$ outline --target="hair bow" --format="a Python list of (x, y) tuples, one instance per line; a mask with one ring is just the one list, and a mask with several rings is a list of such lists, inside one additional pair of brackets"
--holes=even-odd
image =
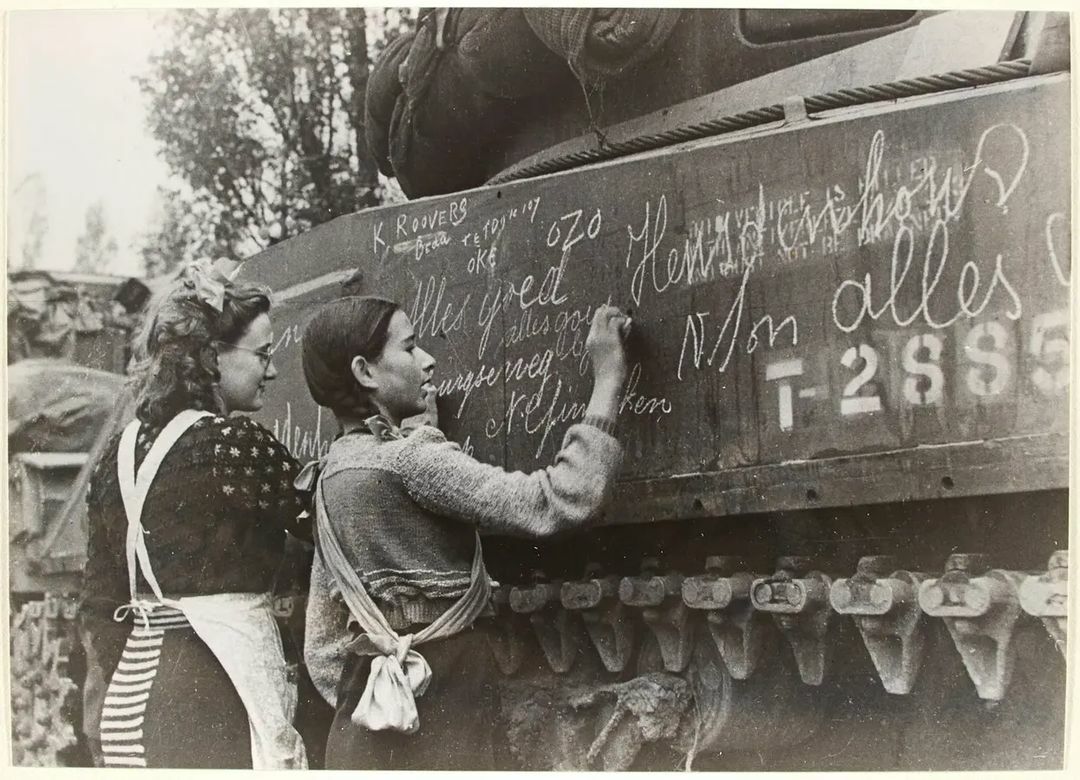
[(210, 259), (203, 257), (189, 264), (185, 270), (186, 283), (194, 290), (197, 298), (218, 312), (223, 312), (227, 278), (218, 271)]

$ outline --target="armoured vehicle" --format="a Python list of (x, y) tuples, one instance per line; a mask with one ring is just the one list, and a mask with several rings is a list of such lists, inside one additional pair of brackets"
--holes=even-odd
[(527, 768), (876, 769), (1030, 769), (1062, 766), (1067, 602), (1070, 196), (1068, 16), (1055, 14), (634, 9), (443, 9), (425, 14), (416, 33), (393, 41), (372, 73), (367, 95), (368, 142), (382, 166), (414, 200), (336, 219), (248, 260), (240, 274), (275, 289), (279, 372), (261, 417), (301, 460), (320, 457), (335, 434), (333, 420), (307, 397), (298, 360), (303, 323), (318, 303), (348, 292), (390, 295), (410, 314), (424, 348), (436, 356), (441, 427), (475, 457), (513, 469), (534, 469), (549, 461), (565, 428), (583, 414), (588, 385), (584, 340), (592, 306), (610, 300), (633, 314), (632, 369), (619, 414), (627, 460), (613, 502), (588, 533), (539, 543), (488, 537), (485, 556), (497, 581), (508, 766)]
[[(451, 438), (485, 461), (523, 470), (543, 466), (588, 397), (583, 345), (592, 306), (610, 300), (633, 314), (632, 369), (619, 415), (627, 462), (612, 504), (587, 533), (535, 542), (486, 537), (486, 560), (496, 579), (508, 769), (1027, 769), (1060, 767), (1063, 759), (1067, 606), (1070, 197), (1068, 17), (1060, 14), (646, 9), (441, 9), (424, 13), (417, 32), (392, 41), (370, 77), (366, 107), (368, 146), (413, 201), (339, 218), (252, 258), (240, 273), (274, 289), (279, 371), (261, 418), (302, 461), (321, 456), (336, 433), (331, 417), (311, 403), (303, 383), (298, 348), (304, 322), (318, 303), (346, 293), (378, 293), (399, 299), (437, 360), (441, 424)], [(80, 728), (73, 690), (83, 679), (65, 610), (84, 541), (76, 518), (87, 474), (81, 452), (18, 489), (46, 491), (61, 505), (32, 499), (40, 518), (11, 521), (16, 763), (89, 763), (70, 746)], [(300, 717), (315, 742), (328, 714), (308, 686)], [(303, 592), (278, 604), (299, 643)]]

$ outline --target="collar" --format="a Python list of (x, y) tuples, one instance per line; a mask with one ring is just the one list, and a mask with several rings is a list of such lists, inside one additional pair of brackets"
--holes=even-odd
[[(400, 428), (394, 426), (384, 415), (378, 414), (365, 419), (361, 427), (346, 433), (370, 433), (379, 441), (397, 440), (404, 439), (405, 435)], [(295, 478), (293, 483), (296, 490), (301, 493), (309, 496), (313, 496), (320, 475), (325, 463), (325, 458), (310, 461), (303, 466)], [(306, 511), (301, 516), (308, 515)]]
[(400, 429), (392, 424), (386, 417), (381, 414), (377, 414), (366, 419), (363, 424), (371, 434), (373, 434), (378, 441), (383, 441), (404, 439), (405, 435)]

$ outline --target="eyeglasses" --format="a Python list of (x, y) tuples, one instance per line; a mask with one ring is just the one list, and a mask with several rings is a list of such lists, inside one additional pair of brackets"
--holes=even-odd
[(274, 351), (272, 348), (266, 347), (259, 349), (253, 349), (226, 342), (218, 341), (216, 343), (230, 348), (249, 352), (257, 356), (262, 364), (264, 371), (268, 368), (273, 358)]

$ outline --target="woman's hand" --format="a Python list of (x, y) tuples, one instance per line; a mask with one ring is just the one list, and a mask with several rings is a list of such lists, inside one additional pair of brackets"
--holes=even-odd
[(424, 391), (426, 409), (422, 416), (425, 424), (437, 428), (439, 427), (439, 422), (437, 402), (438, 391), (434, 386)]
[(593, 368), (594, 379), (597, 384), (611, 382), (621, 387), (627, 375), (627, 365), (625, 342), (631, 327), (631, 319), (615, 306), (601, 305), (595, 311), (585, 346), (589, 353)]
[(422, 425), (427, 425), (433, 427), (438, 428), (439, 424), (437, 402), (438, 390), (433, 387), (423, 391), (426, 408), (424, 412), (405, 419), (401, 422), (400, 428), (404, 431), (410, 431)]
[(613, 421), (617, 419), (622, 388), (627, 376), (627, 362), (625, 342), (631, 328), (631, 319), (617, 308), (609, 305), (600, 305), (594, 314), (586, 344), (593, 367), (594, 383), (592, 394), (585, 415), (602, 417)]

